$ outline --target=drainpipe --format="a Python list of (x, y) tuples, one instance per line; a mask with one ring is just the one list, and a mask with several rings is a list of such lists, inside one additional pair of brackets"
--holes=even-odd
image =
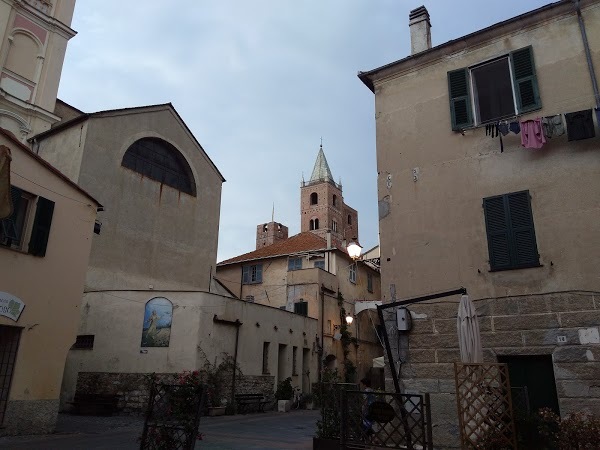
[(237, 361), (239, 338), (239, 330), (242, 323), (239, 319), (232, 321), (223, 319), (219, 319), (216, 313), (213, 318), (213, 322), (222, 324), (227, 325), (236, 326), (236, 335), (234, 355), (234, 363), (232, 379), (231, 396), (230, 401), (233, 406), (235, 413), (235, 395), (236, 375)]
[(580, 0), (574, 0), (575, 5), (578, 18), (579, 26), (581, 33), (589, 71), (595, 98), (596, 108), (600, 108), (600, 95), (592, 60), (591, 55), (589, 44), (583, 19), (580, 8)]

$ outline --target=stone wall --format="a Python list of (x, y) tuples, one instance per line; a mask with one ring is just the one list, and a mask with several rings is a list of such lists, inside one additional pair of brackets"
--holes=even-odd
[[(88, 393), (119, 395), (118, 409), (120, 413), (133, 415), (144, 414), (148, 404), (152, 374), (137, 373), (80, 372), (77, 379), (76, 393)], [(269, 399), (273, 399), (274, 376), (248, 376), (242, 375), (236, 379), (236, 393), (262, 393)], [(155, 379), (164, 383), (172, 383), (178, 374), (172, 373), (164, 373), (162, 374), (154, 374)], [(230, 379), (227, 375), (223, 392), (224, 398), (229, 399), (231, 391)]]
[[(583, 410), (600, 415), (600, 342), (598, 338), (598, 328), (600, 324), (600, 293), (578, 292), (567, 292), (474, 300), (479, 317), (485, 362), (497, 362), (500, 355), (552, 355), (555, 379), (561, 415)], [(431, 393), (432, 417), (435, 445), (458, 446), (459, 433), (457, 415), (453, 363), (459, 359), (456, 319), (458, 302), (448, 299), (441, 299), (434, 302), (414, 304), (409, 306), (413, 319), (413, 326), (409, 335), (389, 336), (393, 355), (399, 355), (403, 362), (400, 369), (402, 387), (409, 393)], [(391, 377), (386, 365), (386, 384), (388, 389), (393, 389)], [(395, 328), (386, 317), (387, 331)], [(558, 342), (559, 335), (566, 342)]]
[(7, 402), (4, 421), (0, 430), (0, 436), (10, 435), (33, 434), (48, 434), (54, 432), (57, 418), (59, 403), (58, 399), (51, 399), (49, 400), (11, 400)]

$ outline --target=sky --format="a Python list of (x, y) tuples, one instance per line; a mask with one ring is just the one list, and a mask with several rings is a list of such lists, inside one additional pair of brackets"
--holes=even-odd
[(218, 262), (255, 249), (256, 225), (270, 221), (274, 204), (274, 220), (289, 227), (290, 236), (300, 232), (300, 181), (310, 177), (322, 137), (325, 154), (336, 182), (342, 179), (344, 202), (359, 211), (359, 241), (366, 250), (378, 244), (377, 178), (374, 107), (374, 95), (357, 77), (358, 71), (367, 71), (406, 57), (410, 54), (409, 11), (424, 4), (431, 15), (432, 42), (435, 46), (544, 5), (551, 0), (505, 0), (501, 2), (483, 2), (479, 0), (223, 0), (216, 1), (198, 0), (118, 0), (77, 0), (72, 26), (79, 34), (69, 41), (59, 91), (59, 98), (86, 112), (171, 102), (225, 178), (222, 194), (218, 250)]

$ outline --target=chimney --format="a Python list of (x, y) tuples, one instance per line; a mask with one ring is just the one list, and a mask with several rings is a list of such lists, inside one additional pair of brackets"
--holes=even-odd
[(430, 17), (428, 11), (423, 5), (409, 12), (409, 25), (411, 36), (411, 56), (429, 49), (432, 47), (431, 40), (431, 30)]

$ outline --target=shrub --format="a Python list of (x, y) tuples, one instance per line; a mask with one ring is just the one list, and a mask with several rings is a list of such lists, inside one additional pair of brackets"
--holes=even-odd
[(294, 393), (292, 385), (292, 380), (290, 376), (284, 380), (278, 383), (277, 389), (275, 394), (276, 400), (291, 400), (293, 397), (293, 393)]
[(580, 412), (573, 413), (562, 419), (548, 408), (544, 408), (539, 411), (539, 415), (542, 423), (538, 428), (541, 436), (548, 440), (551, 444), (552, 448), (559, 450), (578, 450), (597, 449), (600, 441), (600, 418)]

